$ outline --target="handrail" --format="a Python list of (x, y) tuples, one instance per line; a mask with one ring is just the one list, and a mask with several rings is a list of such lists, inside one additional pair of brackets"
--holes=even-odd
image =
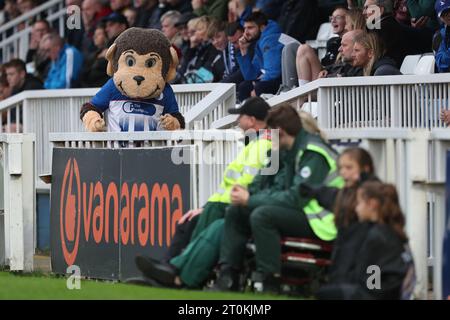
[[(76, 89), (56, 89), (34, 90), (27, 90), (1, 101), (0, 102), (0, 110), (24, 100), (28, 99), (51, 98), (75, 97), (94, 96), (101, 88), (78, 88)], [(212, 91), (219, 89), (223, 85), (227, 84), (198, 84), (194, 85), (186, 84), (178, 84), (176, 85), (171, 85), (175, 93), (204, 92)]]
[(33, 9), (26, 13), (21, 15), (18, 17), (4, 24), (0, 27), (0, 34), (30, 19), (30, 18), (34, 18), (36, 15), (61, 3), (64, 3), (64, 0), (50, 0)]
[(215, 91), (211, 91), (206, 97), (195, 106), (185, 115), (186, 123), (192, 123), (208, 114), (220, 104), (222, 100), (224, 100), (231, 97), (235, 99), (235, 84), (224, 83), (220, 83), (215, 85)]
[(240, 131), (232, 130), (193, 130), (189, 131), (185, 130), (181, 130), (177, 131), (160, 131), (138, 132), (103, 132), (95, 133), (91, 132), (65, 133), (49, 133), (49, 140), (53, 143), (71, 141), (77, 142), (80, 141), (95, 141), (99, 142), (118, 141), (136, 141), (155, 140), (159, 141), (176, 140), (190, 140), (217, 141), (219, 138), (223, 141), (235, 141), (240, 139), (244, 136)]
[[(337, 101), (325, 101), (331, 96), (313, 96), (320, 90), (335, 90), (344, 89), (349, 90), (349, 87), (362, 88), (376, 88), (381, 86), (395, 88), (401, 88), (402, 86), (423, 85), (450, 84), (450, 72), (443, 74), (421, 75), (406, 75), (384, 76), (332, 78), (321, 78), (273, 97), (269, 98), (267, 102), (271, 107), (279, 105), (282, 103), (289, 103), (295, 100), (302, 98), (300, 105), (296, 105), (299, 109), (303, 103), (314, 101), (319, 103), (319, 108), (322, 112), (322, 118), (319, 113), (319, 123), (326, 126), (327, 122), (321, 121), (326, 119), (326, 114), (333, 105), (328, 104)], [(231, 126), (236, 122), (238, 116), (227, 116), (215, 122), (212, 127), (217, 128), (223, 128)], [(392, 112), (400, 112), (394, 108), (403, 101), (399, 101), (394, 105), (390, 105)], [(405, 109), (410, 106), (403, 106)], [(425, 95), (425, 99), (430, 97)], [(428, 112), (425, 108), (423, 112)]]

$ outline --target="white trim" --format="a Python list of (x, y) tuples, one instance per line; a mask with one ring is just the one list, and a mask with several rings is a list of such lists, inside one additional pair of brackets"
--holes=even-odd
[(73, 48), (69, 47), (65, 49), (66, 61), (66, 82), (65, 86), (67, 89), (71, 87), (71, 82), (73, 74), (74, 62), (74, 53), (75, 55)]

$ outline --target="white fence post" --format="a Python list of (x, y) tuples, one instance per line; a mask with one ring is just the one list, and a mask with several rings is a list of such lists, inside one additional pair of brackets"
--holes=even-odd
[(427, 181), (428, 173), (428, 155), (426, 151), (428, 150), (428, 132), (424, 130), (411, 131), (411, 139), (409, 144), (407, 160), (408, 172), (408, 191), (407, 207), (405, 207), (407, 232), (410, 238), (410, 243), (414, 258), (416, 269), (417, 282), (415, 292), (416, 297), (420, 299), (427, 299), (428, 287), (428, 258), (427, 254), (428, 234), (427, 207), (427, 193), (423, 188), (414, 184), (414, 181), (419, 182)]
[(33, 271), (33, 263), (35, 231), (34, 227), (35, 223), (35, 197), (34, 164), (34, 135), (12, 134), (2, 134), (0, 138), (2, 144), (3, 182), (4, 212), (3, 231), (0, 242), (4, 250), (4, 261), (0, 261), (9, 265), (11, 271), (19, 270), (28, 271)]

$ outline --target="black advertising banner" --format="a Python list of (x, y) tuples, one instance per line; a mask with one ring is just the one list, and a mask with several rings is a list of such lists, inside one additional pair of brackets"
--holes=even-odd
[(190, 164), (173, 164), (172, 154), (189, 154), (189, 147), (175, 147), (173, 148), (137, 149), (89, 149), (57, 148), (53, 149), (51, 200), (51, 255), (53, 272), (65, 274), (68, 267), (73, 265), (78, 267), (82, 276), (103, 279), (116, 279), (123, 280), (141, 275), (134, 265), (135, 255), (144, 254), (158, 259), (164, 255), (172, 239), (177, 222), (188, 209), (190, 202)]

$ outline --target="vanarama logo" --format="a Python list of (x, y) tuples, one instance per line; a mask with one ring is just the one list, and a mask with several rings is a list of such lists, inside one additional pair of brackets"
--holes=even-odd
[(152, 246), (169, 246), (176, 227), (177, 221), (181, 218), (183, 210), (182, 197), (182, 191), (179, 184), (174, 184), (170, 191), (168, 184), (155, 183), (150, 186), (144, 182), (126, 183), (118, 184), (112, 181), (106, 186), (100, 181), (83, 181), (78, 164), (75, 158), (69, 158), (65, 167), (60, 196), (60, 236), (63, 255), (67, 265), (73, 265), (77, 257), (81, 240), (87, 243), (106, 244), (112, 243), (125, 245)]

